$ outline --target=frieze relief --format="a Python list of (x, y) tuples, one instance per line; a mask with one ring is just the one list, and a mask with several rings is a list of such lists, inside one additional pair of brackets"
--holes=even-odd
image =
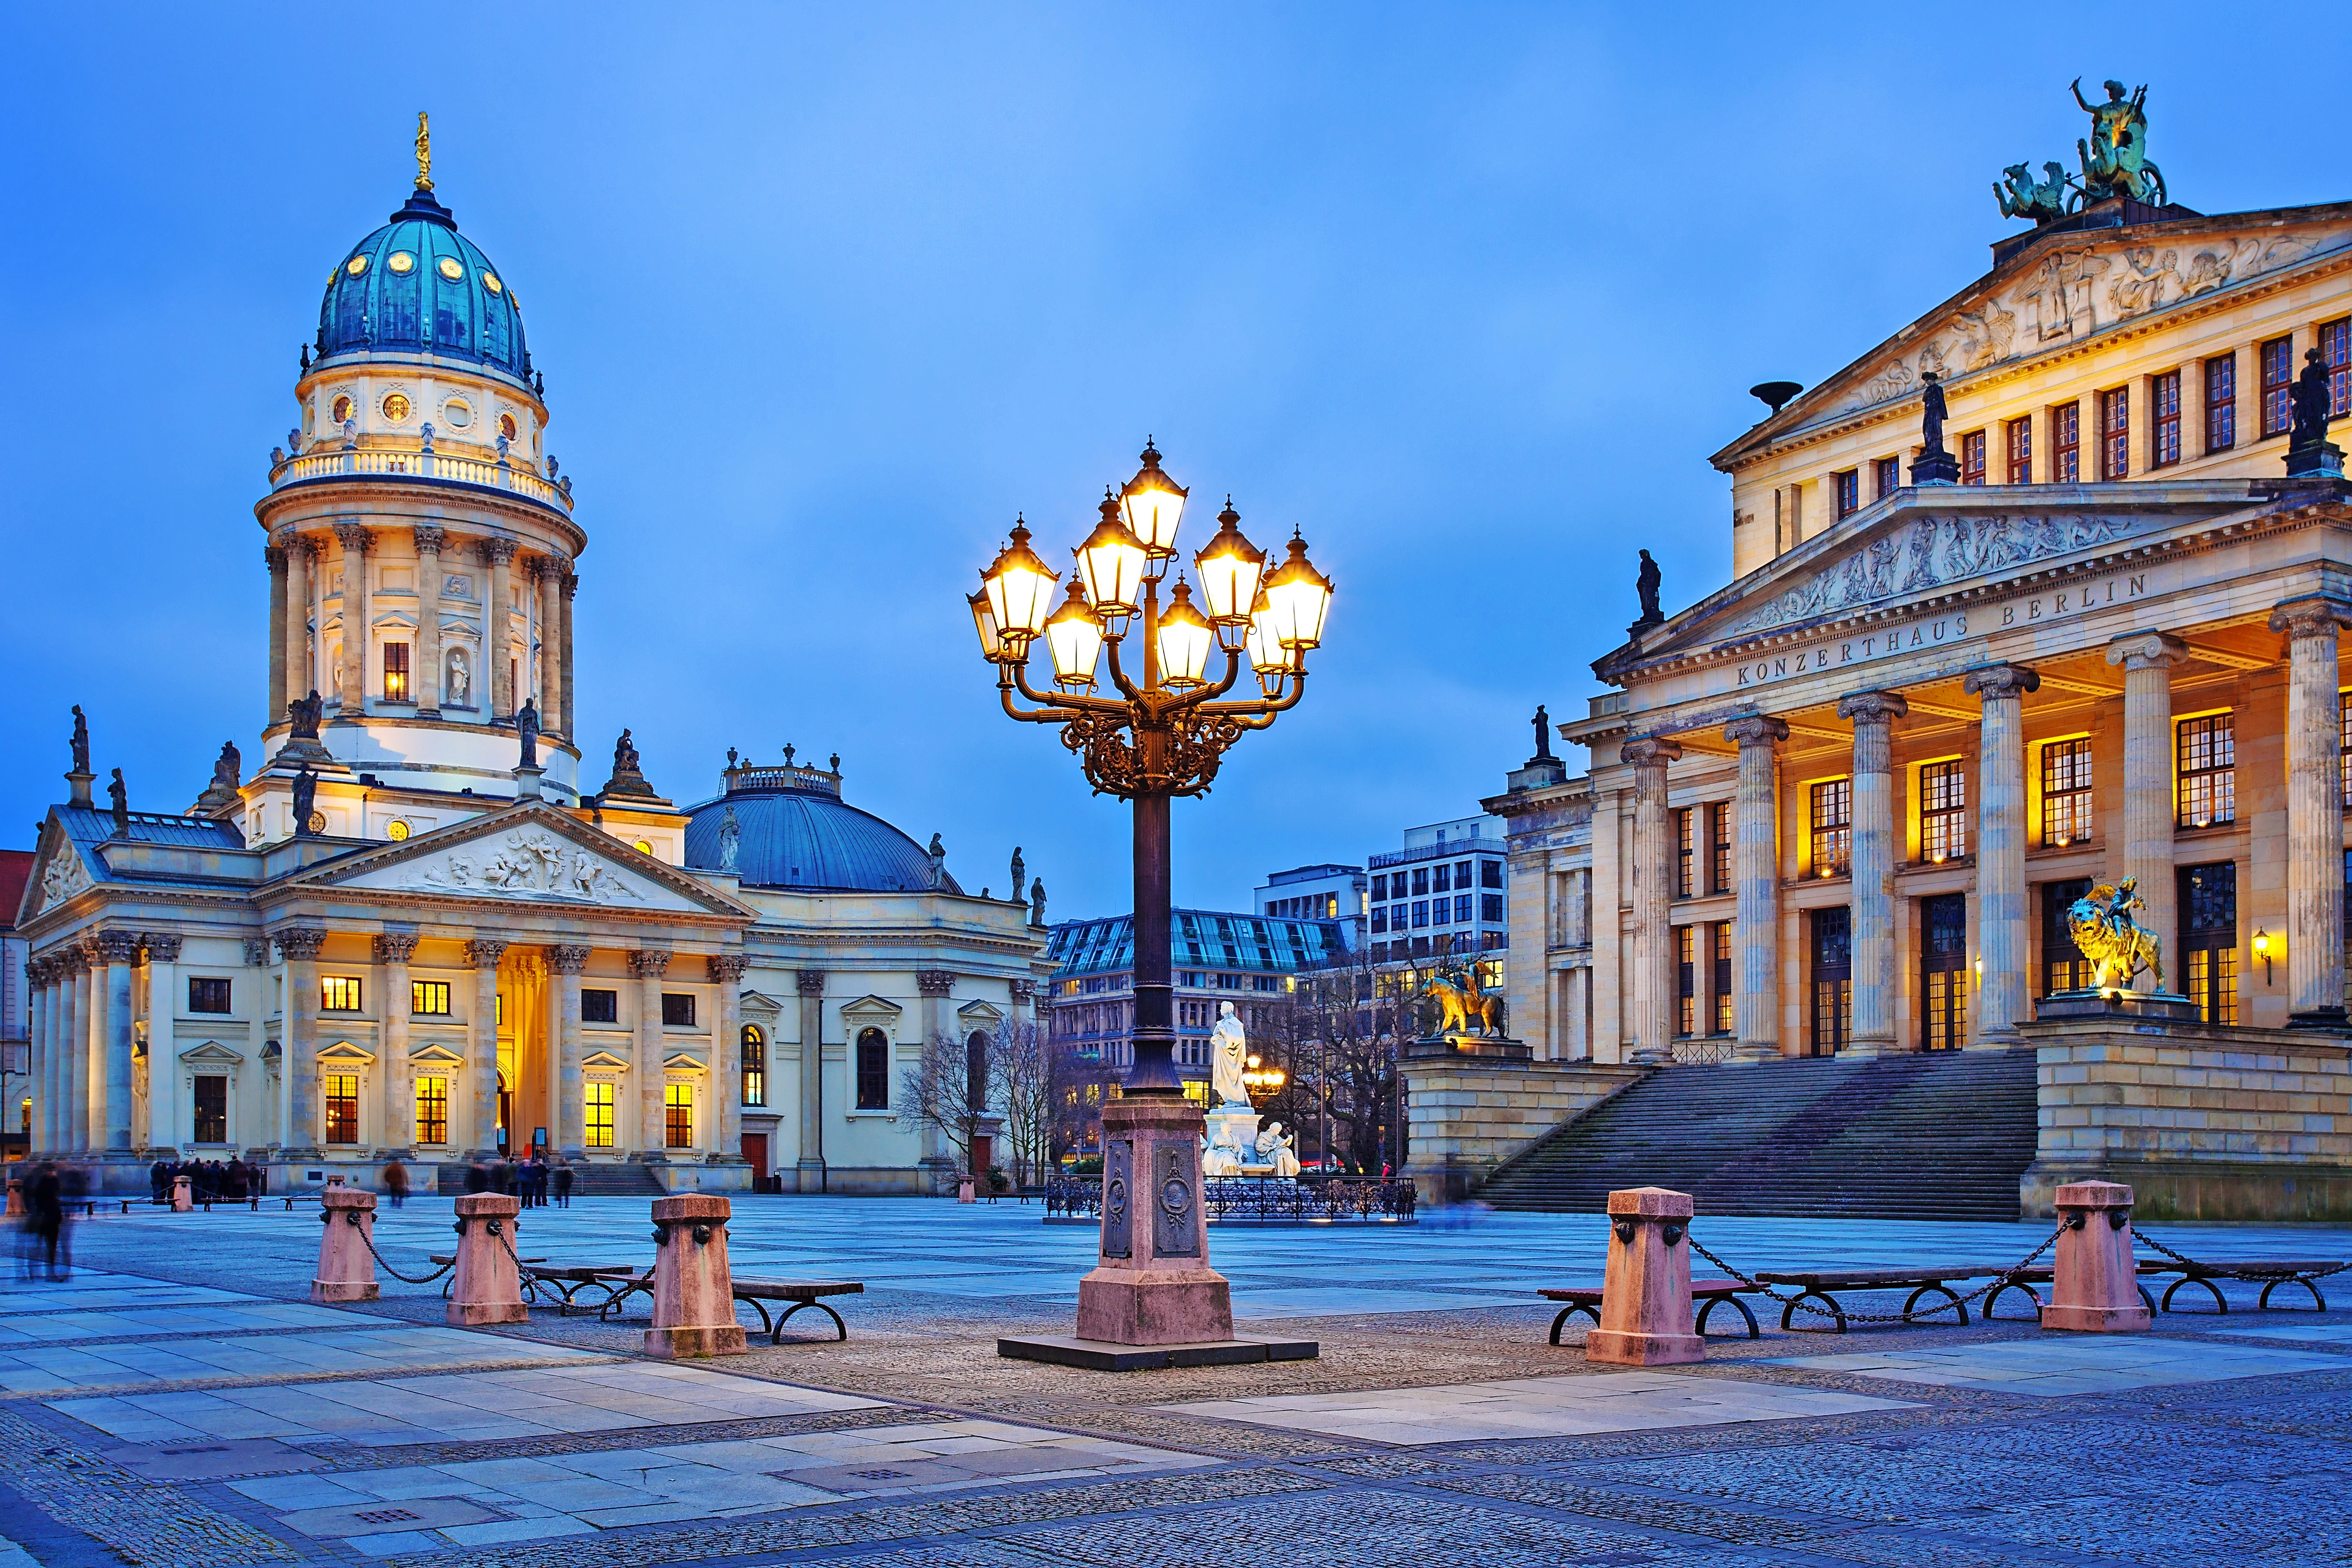
[(522, 828), (509, 831), (494, 842), (461, 845), (407, 867), (406, 887), (436, 892), (557, 900), (614, 905), (644, 903), (646, 897), (595, 856), (542, 829)]
[(46, 868), (42, 879), (40, 909), (47, 909), (73, 897), (92, 885), (91, 875), (70, 843), (64, 843)]
[(2219, 237), (2179, 246), (2082, 247), (2053, 250), (2005, 290), (1958, 313), (1917, 346), (1862, 373), (1862, 382), (1839, 405), (1839, 412), (1855, 411), (1915, 395), (1926, 371), (1950, 377), (2039, 352), (2045, 343), (2081, 336), (2105, 326), (2300, 263), (2315, 254), (2352, 245), (2352, 232), (2327, 236)]
[(2032, 516), (1992, 515), (1926, 516), (1884, 536), (1773, 597), (1727, 631), (1727, 636), (1756, 633), (1863, 606), (1891, 597), (1917, 593), (2116, 541), (2146, 520), (2078, 515)]

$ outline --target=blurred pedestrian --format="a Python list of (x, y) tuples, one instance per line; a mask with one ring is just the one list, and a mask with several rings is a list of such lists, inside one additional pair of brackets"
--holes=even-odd
[(397, 1159), (387, 1163), (383, 1174), (383, 1182), (393, 1209), (403, 1208), (409, 1190), (409, 1182), (404, 1164)]
[(574, 1180), (574, 1173), (568, 1162), (559, 1155), (552, 1176), (553, 1187), (557, 1205), (569, 1208)]

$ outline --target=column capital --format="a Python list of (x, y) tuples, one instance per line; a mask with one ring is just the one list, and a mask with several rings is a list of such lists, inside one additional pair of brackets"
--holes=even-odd
[(139, 937), (149, 962), (170, 963), (179, 962), (184, 937), (179, 932), (144, 932)]
[(285, 548), (274, 543), (265, 546), (264, 552), (265, 565), (273, 575), (281, 575), (288, 570), (287, 554)]
[(2125, 668), (2127, 671), (2168, 667), (2190, 656), (2187, 644), (2180, 638), (2161, 631), (2144, 631), (2119, 636), (2110, 642), (2105, 655), (2108, 664)]
[(315, 960), (322, 948), (328, 933), (324, 927), (302, 925), (287, 927), (269, 934), (283, 959), (290, 962)]
[(669, 950), (637, 949), (629, 952), (627, 957), (632, 973), (641, 979), (660, 977), (665, 974), (673, 956)]
[(740, 953), (708, 954), (705, 958), (706, 976), (713, 984), (730, 984), (739, 982), (748, 968), (748, 957)]
[(46, 955), (30, 957), (26, 962), (26, 970), (28, 985), (36, 987), (46, 985), (54, 976), (55, 966), (53, 959)]
[(580, 575), (576, 573), (567, 571), (563, 577), (562, 586), (564, 596), (568, 599), (575, 595), (581, 581)]
[(128, 965), (137, 963), (142, 942), (137, 933), (119, 931), (100, 931), (89, 939), (89, 950), (92, 955), (94, 964), (111, 965), (120, 964)]
[(1627, 742), (1620, 749), (1620, 762), (1637, 767), (1662, 767), (1683, 755), (1683, 749), (1678, 742), (1661, 737), (1645, 737)]
[(947, 997), (951, 992), (957, 976), (954, 972), (940, 970), (919, 970), (916, 976), (919, 994), (926, 997)]
[(542, 948), (541, 952), (551, 971), (557, 974), (578, 974), (583, 973), (593, 950), (590, 946), (576, 944), (552, 944)]
[(371, 946), (375, 962), (384, 963), (405, 963), (410, 961), (419, 942), (419, 934), (410, 931), (387, 931), (374, 936)]
[(1849, 694), (1837, 701), (1835, 711), (1839, 718), (1848, 720), (1857, 724), (1888, 723), (1908, 714), (1907, 701), (1898, 693), (1884, 691), (1866, 691)]
[(256, 968), (266, 967), (269, 961), (269, 943), (268, 940), (248, 938), (243, 941), (244, 957), (247, 967)]
[(2296, 638), (2331, 635), (2342, 627), (2352, 626), (2352, 606), (2322, 595), (2286, 601), (2275, 606), (2268, 623), (2269, 630)]
[(418, 525), (412, 530), (415, 548), (419, 555), (431, 554), (437, 555), (445, 550), (448, 537), (446, 530), (441, 527), (429, 525)]
[(1028, 1003), (1034, 1000), (1036, 994), (1036, 982), (1031, 979), (1014, 978), (1008, 982), (1010, 999), (1017, 1004)]
[(477, 541), (476, 548), (482, 561), (488, 564), (501, 565), (511, 563), (519, 549), (519, 542), (511, 538), (494, 536)]
[(1759, 714), (1731, 720), (1725, 727), (1725, 737), (1745, 749), (1755, 746), (1769, 747), (1787, 740), (1790, 732), (1788, 723), (1778, 718)]
[(498, 967), (509, 943), (502, 940), (476, 938), (466, 942), (467, 967), (478, 970), (486, 968), (494, 970)]
[(826, 973), (821, 970), (802, 969), (795, 972), (795, 987), (798, 994), (804, 997), (822, 997), (825, 991)]
[(339, 522), (332, 526), (335, 536), (345, 550), (363, 554), (370, 551), (372, 541), (368, 529), (361, 524), (351, 522)]
[(54, 950), (50, 956), (55, 977), (68, 984), (89, 967), (88, 954), (76, 943)]
[(2014, 697), (2038, 689), (2040, 678), (2037, 672), (2024, 666), (2013, 664), (1996, 664), (1979, 668), (1968, 673), (1963, 683), (1964, 692), (1988, 700)]

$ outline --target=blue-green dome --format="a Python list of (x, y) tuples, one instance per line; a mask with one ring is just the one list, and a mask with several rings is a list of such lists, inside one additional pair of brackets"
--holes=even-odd
[(471, 361), (530, 384), (530, 368), (521, 321), (509, 284), (480, 249), (457, 233), (453, 214), (421, 186), (386, 225), (359, 242), (335, 268), (323, 300), (315, 351), (321, 361), (350, 353), (412, 353)]

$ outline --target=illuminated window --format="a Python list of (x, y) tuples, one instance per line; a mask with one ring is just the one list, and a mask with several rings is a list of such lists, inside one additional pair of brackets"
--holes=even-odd
[(404, 819), (394, 818), (386, 825), (385, 835), (387, 839), (395, 842), (405, 841), (411, 835), (413, 830), (410, 824)]
[(1852, 1004), (1851, 910), (1847, 905), (1812, 910), (1810, 915), (1812, 1002), (1811, 1012), (1811, 1050), (1816, 1056), (1832, 1056), (1850, 1037)]
[(2205, 411), (2205, 450), (2210, 453), (2230, 449), (2235, 446), (2235, 355), (2233, 352), (2204, 362)]
[(1922, 858), (1926, 862), (1938, 864), (1967, 853), (1967, 789), (1965, 766), (1960, 761), (1953, 760), (1924, 764), (1919, 774), (1919, 818)]
[(861, 1031), (857, 1038), (856, 1059), (856, 1108), (860, 1110), (886, 1110), (889, 1102), (889, 1047), (887, 1037), (877, 1028), (869, 1027)]
[(741, 1028), (740, 1040), (742, 1083), (742, 1105), (749, 1107), (763, 1107), (766, 1058), (764, 1034), (758, 1026), (747, 1025)]
[(1718, 894), (1732, 891), (1732, 837), (1733, 804), (1722, 801), (1708, 807), (1711, 826), (1710, 892)]
[(2121, 480), (2129, 474), (2129, 408), (2127, 389), (2119, 388), (2099, 394), (2101, 447), (2101, 478), (2105, 480)]
[(2012, 485), (2023, 485), (2032, 483), (2032, 423), (2030, 417), (2008, 421), (2005, 426), (2006, 468), (2006, 483)]
[(347, 1074), (327, 1074), (321, 1079), (325, 1114), (325, 1141), (331, 1144), (350, 1145), (358, 1142), (358, 1077)]
[(2088, 895), (2094, 882), (2088, 878), (2042, 883), (2042, 952), (2046, 994), (2092, 988), (2095, 976), (2095, 965), (2080, 952), (2073, 937), (2069, 916), (2074, 902)]
[(2233, 714), (2225, 713), (2180, 721), (2177, 728), (2179, 826), (2194, 829), (2234, 822), (2234, 748)]
[(2074, 483), (2080, 480), (2080, 404), (2070, 404), (2051, 409), (2052, 441), (2052, 483)]
[(2331, 417), (2352, 414), (2352, 317), (2324, 324), (2316, 330), (2316, 345), (2329, 375)]
[(1693, 1036), (1696, 1026), (1696, 931), (1694, 926), (1686, 925), (1674, 928), (1677, 956), (1677, 988), (1678, 1006), (1675, 1034), (1679, 1038)]
[(447, 1143), (447, 1086), (446, 1078), (436, 1076), (420, 1076), (415, 1080), (415, 1112), (416, 1142), (421, 1144), (439, 1145)]
[(1899, 458), (1891, 457), (1876, 460), (1874, 464), (1874, 500), (1885, 498), (1901, 488)]
[(688, 1083), (667, 1083), (664, 1095), (666, 1146), (674, 1149), (690, 1148), (693, 1143), (693, 1089)]
[(2346, 807), (2352, 808), (2352, 696), (2339, 695), (2340, 740), (2339, 763), (2341, 801)]
[(1987, 481), (1987, 436), (1983, 429), (1963, 434), (1959, 439), (1960, 482), (1965, 485), (1984, 485)]
[(356, 1012), (362, 1007), (362, 983), (358, 977), (341, 976), (322, 976), (321, 981), (321, 1008), (327, 1011)]
[(2180, 421), (2180, 372), (2173, 371), (2155, 376), (2151, 382), (2151, 414), (2154, 437), (2151, 455), (2151, 467), (2163, 467), (2179, 462), (2181, 456)]
[(1951, 893), (1920, 900), (1922, 933), (1922, 1048), (1927, 1050), (1959, 1049), (1966, 1041), (1969, 982), (1966, 961), (1966, 895)]
[(332, 401), (331, 407), (331, 420), (339, 426), (352, 417), (353, 404), (349, 395), (338, 395)]
[(412, 1016), (451, 1016), (451, 985), (447, 982), (412, 980)]
[(1843, 875), (1850, 869), (1852, 845), (1852, 779), (1842, 779), (1815, 784), (1811, 790), (1811, 862), (1814, 874), (1822, 878)]
[(2263, 343), (2258, 350), (2261, 382), (2261, 435), (2267, 437), (2287, 433), (2291, 424), (2291, 391), (2294, 374), (2291, 338), (2284, 337)]
[(2087, 737), (2050, 742), (2042, 747), (2043, 837), (2046, 846), (2061, 847), (2090, 837), (2093, 833), (2092, 742)]
[(614, 1141), (614, 1083), (592, 1080), (583, 1085), (584, 1145), (591, 1148), (612, 1148)]
[(1735, 1026), (1735, 997), (1733, 989), (1732, 950), (1732, 922), (1723, 921), (1714, 925), (1712, 963), (1714, 967), (1715, 1033), (1729, 1034)]
[(410, 400), (402, 394), (396, 392), (389, 395), (383, 399), (383, 409), (385, 417), (391, 422), (399, 423), (406, 420), (411, 411)]
[(1835, 473), (1832, 477), (1837, 517), (1842, 519), (1861, 509), (1859, 469), (1850, 469)]
[(383, 696), (386, 700), (403, 702), (411, 701), (410, 668), (410, 645), (405, 642), (387, 642), (383, 647)]
[(206, 1076), (194, 1077), (193, 1102), (193, 1141), (198, 1143), (224, 1144), (228, 1142), (226, 1119), (227, 1080), (225, 1076)]
[(1696, 891), (1696, 808), (1680, 808), (1673, 813), (1676, 848), (1674, 896), (1680, 899), (1692, 897)]
[(2181, 868), (2178, 875), (2184, 993), (2198, 1005), (2203, 1022), (2232, 1026), (2238, 1022), (2235, 970), (2237, 949), (2234, 863), (2226, 861)]

